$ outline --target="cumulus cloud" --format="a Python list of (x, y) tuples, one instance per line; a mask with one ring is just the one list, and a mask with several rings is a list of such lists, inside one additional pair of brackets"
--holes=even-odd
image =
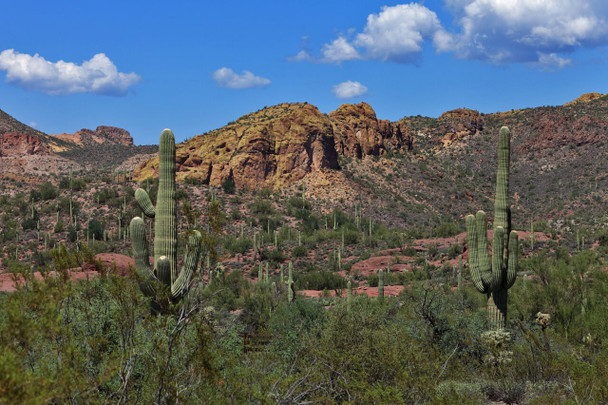
[(413, 3), (397, 5), (390, 7), (385, 6), (379, 14), (370, 14), (367, 18), (367, 23), (362, 33), (357, 34), (354, 44), (365, 49), (365, 54), (368, 59), (406, 63), (414, 61), (422, 49), (423, 42), (428, 39), (432, 39), (444, 31), (435, 12), (419, 4)]
[(7, 81), (29, 90), (37, 90), (48, 94), (59, 95), (78, 93), (89, 93), (118, 96), (126, 95), (129, 87), (141, 81), (141, 77), (134, 73), (121, 73), (110, 59), (103, 53), (96, 54), (89, 60), (79, 65), (61, 60), (55, 63), (48, 61), (37, 54), (31, 55), (17, 52), (13, 49), (8, 49), (0, 52), (0, 70), (5, 71)]
[(532, 64), (543, 70), (552, 71), (573, 64), (571, 59), (559, 57), (556, 53), (547, 54), (539, 52), (538, 55), (538, 61)]
[[(338, 63), (362, 59), (371, 60), (391, 61), (399, 63), (411, 63), (418, 60), (423, 44), (426, 40), (439, 40), (444, 31), (435, 12), (419, 4), (412, 3), (393, 6), (385, 6), (380, 13), (368, 15), (365, 27), (350, 42), (346, 36), (342, 35), (330, 42), (323, 45), (320, 57), (312, 57), (309, 52), (302, 50), (296, 55), (287, 59), (291, 61), (303, 61), (327, 63)], [(351, 29), (350, 34), (354, 34)]]
[(287, 57), (288, 62), (297, 62), (306, 61), (313, 62), (314, 58), (311, 56), (307, 50), (301, 50), (295, 55)]
[(351, 80), (341, 83), (332, 87), (332, 92), (337, 98), (342, 99), (347, 99), (356, 97), (361, 96), (367, 93), (368, 88), (357, 81), (349, 81)]
[(341, 36), (333, 41), (329, 44), (325, 44), (322, 49), (322, 56), (323, 54), (322, 62), (331, 63), (339, 63), (345, 61), (360, 59), (361, 57), (358, 52), (353, 45), (349, 43), (345, 38)]
[(562, 68), (573, 63), (569, 55), (581, 48), (593, 49), (608, 45), (608, 1), (602, 0), (444, 0), (446, 10), (452, 14), (453, 22), (449, 30), (444, 27), (435, 12), (421, 4), (413, 3), (382, 7), (381, 12), (368, 15), (364, 27), (337, 38), (321, 47), (320, 55), (314, 56), (306, 49), (288, 59), (292, 61), (304, 61), (320, 63), (338, 63), (357, 60), (376, 60), (400, 63), (418, 63), (424, 46), (432, 44), (438, 53), (447, 52), (463, 59), (484, 61), (495, 64), (523, 63), (527, 65), (550, 70)]
[(517, 62), (531, 63), (541, 67), (550, 65), (560, 68), (569, 64), (571, 60), (557, 55), (569, 54), (581, 47), (591, 48), (608, 45), (608, 6), (604, 0), (562, 0), (558, 1), (500, 0), (446, 0), (447, 7), (455, 16), (461, 32), (447, 35), (436, 44), (438, 51), (453, 52), (460, 58), (486, 61), (498, 64)]
[(214, 72), (212, 76), (218, 87), (237, 89), (256, 88), (261, 88), (266, 86), (272, 82), (269, 79), (254, 75), (252, 72), (244, 70), (240, 75), (235, 72), (231, 69), (226, 67), (222, 67)]

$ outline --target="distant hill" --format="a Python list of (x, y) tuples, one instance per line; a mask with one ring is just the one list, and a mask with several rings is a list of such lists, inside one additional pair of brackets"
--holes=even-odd
[[(328, 114), (323, 114), (314, 106), (307, 104), (279, 104), (244, 116), (222, 128), (195, 137), (177, 146), (178, 178), (218, 186), (227, 178), (233, 178), (238, 188), (252, 189), (270, 187), (288, 194), (298, 187), (325, 206), (363, 204), (389, 222), (416, 223), (423, 226), (449, 219), (460, 223), (464, 214), (479, 209), (491, 211), (496, 169), (496, 139), (501, 126), (508, 125), (512, 132), (512, 189), (515, 216), (522, 222), (519, 226), (548, 218), (561, 221), (563, 227), (580, 227), (598, 221), (608, 222), (601, 208), (608, 200), (608, 161), (602, 157), (608, 155), (608, 97), (597, 94), (583, 95), (575, 102), (560, 106), (529, 108), (489, 114), (466, 108), (449, 111), (437, 118), (413, 116), (393, 122), (377, 119), (372, 107), (364, 103), (356, 105), (347, 104)], [(136, 169), (133, 175), (140, 180), (157, 173), (157, 159), (152, 159)]]
[(20, 122), (0, 109), (0, 173), (34, 174), (57, 173), (67, 170), (78, 170), (85, 169), (88, 165), (92, 168), (110, 168), (118, 166), (130, 158), (137, 155), (146, 155), (157, 152), (157, 146), (143, 146), (137, 147), (133, 145), (133, 140), (128, 131), (121, 128), (106, 126), (98, 126), (95, 130), (83, 129), (72, 134), (48, 135)]

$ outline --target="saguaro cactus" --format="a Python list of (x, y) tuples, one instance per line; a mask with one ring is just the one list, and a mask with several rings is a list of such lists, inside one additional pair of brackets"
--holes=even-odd
[(140, 286), (143, 292), (148, 295), (155, 295), (157, 287), (157, 281), (169, 286), (172, 299), (179, 298), (186, 292), (197, 266), (201, 250), (201, 233), (195, 230), (191, 231), (187, 239), (187, 246), (181, 273), (177, 268), (177, 253), (176, 194), (175, 177), (176, 166), (175, 159), (175, 144), (174, 135), (168, 128), (161, 133), (159, 149), (159, 183), (156, 208), (152, 203), (147, 192), (142, 189), (137, 189), (135, 193), (136, 201), (145, 215), (155, 219), (154, 260), (154, 268), (150, 267), (149, 259), (148, 246), (143, 218), (137, 217), (133, 218), (130, 224), (130, 228), (137, 273), (143, 280)]
[[(492, 330), (502, 329), (506, 326), (507, 312), (507, 291), (515, 283), (517, 272), (518, 248), (518, 233), (511, 230), (511, 215), (508, 197), (510, 153), (510, 133), (508, 127), (502, 127), (499, 135), (498, 158), (498, 170), (496, 184), (496, 189), (494, 223), (494, 239), (492, 248), (493, 254), (490, 260), (486, 235), (486, 220), (484, 211), (478, 211), (476, 216), (470, 215), (466, 217), (466, 222), (469, 256), (469, 266), (473, 282), (478, 291), (488, 295), (487, 309), (489, 325)], [(508, 242), (504, 239), (508, 238)]]
[(384, 281), (383, 270), (381, 269), (379, 269), (378, 274), (378, 296), (381, 301), (384, 297)]
[(294, 301), (295, 297), (295, 284), (293, 280), (292, 273), (292, 264), (293, 263), (289, 262), (288, 275), (287, 288), (288, 298), (288, 302), (290, 303)]

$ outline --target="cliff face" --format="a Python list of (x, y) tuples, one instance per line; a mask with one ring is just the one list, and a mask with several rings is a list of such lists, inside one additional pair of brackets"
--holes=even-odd
[[(292, 183), (315, 171), (339, 168), (338, 155), (345, 155), (360, 158), (370, 155), (384, 155), (390, 147), (395, 150), (409, 150), (412, 146), (412, 139), (409, 129), (404, 125), (377, 119), (374, 111), (367, 103), (344, 105), (328, 115), (323, 114), (314, 106), (304, 103), (290, 104), (284, 103), (249, 114), (224, 127), (204, 135), (199, 135), (177, 146), (178, 179), (190, 178), (208, 184), (219, 186), (226, 178), (232, 178), (238, 188), (272, 187), (276, 189)], [(138, 166), (134, 173), (134, 178), (141, 179), (158, 175), (158, 157)]]
[[(72, 134), (62, 133), (64, 134), (51, 135), (52, 138), (56, 138), (62, 141), (70, 143), (74, 145), (74, 147), (88, 147), (108, 143), (129, 146), (133, 146), (133, 140), (128, 131), (124, 129), (110, 126), (99, 126), (94, 130), (84, 128)], [(70, 148), (68, 144), (63, 143), (59, 145), (52, 145), (56, 151), (62, 151)]]
[(355, 105), (346, 103), (328, 115), (334, 127), (334, 140), (337, 152), (341, 155), (345, 155), (360, 159), (365, 156), (372, 155), (377, 156), (385, 154), (388, 148), (404, 151), (412, 148), (412, 138), (411, 133), (405, 125), (398, 123), (393, 124), (386, 120), (378, 120), (374, 111), (366, 102)]
[[(330, 120), (315, 107), (308, 104), (281, 104), (249, 114), (222, 128), (193, 138), (177, 146), (177, 175), (179, 179), (190, 178), (211, 185), (220, 185), (226, 178), (232, 178), (237, 186), (253, 189), (264, 186), (278, 188), (303, 178), (306, 174), (316, 170), (338, 168), (338, 156), (335, 150)], [(140, 166), (134, 172), (135, 177), (141, 179), (158, 174), (158, 156)]]
[(0, 157), (9, 157), (31, 155), (48, 155), (51, 153), (46, 145), (42, 143), (39, 137), (34, 135), (14, 132), (7, 132), (0, 135)]

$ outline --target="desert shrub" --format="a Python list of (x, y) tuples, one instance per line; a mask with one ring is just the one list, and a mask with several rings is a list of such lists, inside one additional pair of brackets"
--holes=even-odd
[(307, 273), (294, 273), (294, 279), (297, 289), (316, 290), (322, 290), (326, 289), (328, 290), (341, 289), (346, 287), (346, 280), (339, 275), (328, 271), (315, 271)]
[(57, 191), (55, 187), (52, 183), (47, 181), (40, 185), (39, 188), (40, 197), (45, 201), (51, 200), (56, 198), (57, 196)]
[(221, 184), (222, 190), (223, 188), (224, 193), (229, 194), (234, 194), (236, 190), (236, 186), (233, 178), (230, 176), (223, 180)]
[(302, 231), (305, 233), (310, 233), (318, 229), (319, 229), (321, 222), (320, 218), (313, 214), (309, 214), (306, 218), (302, 219), (301, 228), (302, 226)]
[(116, 189), (112, 187), (104, 187), (104, 188), (95, 192), (93, 197), (95, 201), (97, 201), (101, 204), (103, 204), (107, 202), (112, 199), (114, 199), (118, 197), (118, 193)]
[(32, 218), (28, 216), (22, 222), (22, 226), (23, 230), (31, 230), (36, 229), (38, 221), (37, 219), (33, 218)]
[(87, 228), (88, 234), (90, 238), (94, 238), (99, 241), (99, 240), (103, 239), (103, 234), (105, 230), (105, 224), (104, 224), (96, 219), (91, 219), (88, 223)]
[(435, 243), (433, 243), (428, 246), (428, 250), (427, 253), (429, 258), (434, 258), (438, 255), (439, 251), (439, 248), (437, 244)]
[(404, 249), (403, 250), (403, 255), (410, 257), (416, 257), (417, 253), (416, 249), (412, 246), (408, 246)]
[(276, 264), (283, 262), (288, 259), (287, 258), (283, 251), (279, 249), (261, 249), (260, 252), (260, 257), (262, 261), (269, 261)]
[(300, 245), (293, 247), (291, 251), (291, 256), (294, 258), (305, 257), (306, 255), (307, 257), (308, 251), (305, 245)]
[(271, 215), (275, 212), (271, 201), (263, 199), (258, 198), (251, 203), (248, 208), (254, 214), (260, 214)]
[(448, 249), (447, 254), (450, 259), (456, 258), (459, 255), (463, 252), (462, 246), (458, 243), (452, 243)]
[(263, 187), (257, 191), (257, 196), (264, 199), (270, 198), (272, 195), (272, 189), (267, 187)]
[(457, 224), (450, 222), (443, 222), (433, 229), (433, 236), (443, 238), (454, 236), (459, 234), (462, 232), (462, 228)]
[(353, 245), (358, 243), (360, 234), (357, 230), (348, 228), (344, 232), (344, 243), (348, 245)]
[(229, 236), (224, 238), (224, 245), (225, 249), (233, 253), (243, 254), (249, 250), (253, 248), (253, 240), (246, 238), (236, 238), (233, 236)]
[(287, 202), (288, 208), (288, 209), (299, 210), (310, 210), (312, 207), (311, 203), (304, 198), (295, 196), (294, 197), (290, 197)]

